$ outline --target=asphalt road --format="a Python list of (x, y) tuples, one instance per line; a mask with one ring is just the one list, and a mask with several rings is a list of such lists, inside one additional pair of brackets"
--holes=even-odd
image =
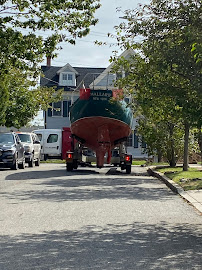
[(105, 270), (149, 270), (153, 269), (174, 270), (181, 269), (185, 270), (202, 269), (202, 216), (190, 205), (179, 196), (175, 194), (156, 178), (147, 176), (145, 168), (133, 167), (131, 175), (127, 175), (118, 169), (108, 167), (100, 170), (96, 168), (80, 168), (74, 172), (66, 172), (65, 165), (41, 164), (41, 166), (18, 171), (0, 170), (0, 270), (65, 270), (69, 269), (80, 270), (94, 270), (98, 269)]

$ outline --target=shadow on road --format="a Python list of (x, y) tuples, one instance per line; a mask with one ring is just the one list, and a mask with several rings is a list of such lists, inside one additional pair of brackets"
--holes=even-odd
[(76, 170), (72, 172), (67, 172), (64, 166), (64, 169), (52, 170), (35, 170), (23, 171), (19, 171), (16, 173), (11, 174), (7, 176), (6, 176), (5, 180), (31, 180), (35, 179), (35, 180), (39, 179), (40, 181), (43, 177), (43, 179), (48, 178), (64, 177), (74, 175), (88, 175), (98, 174), (100, 173), (96, 171), (91, 169), (82, 169)]
[[(92, 168), (87, 168), (83, 169), (79, 167), (77, 170), (73, 170), (72, 172), (67, 172), (65, 166), (61, 167), (58, 168), (60, 169), (48, 170), (29, 170), (29, 167), (28, 169), (29, 171), (19, 171), (15, 173), (9, 174), (11, 175), (6, 176), (5, 180), (31, 180), (35, 179), (35, 180), (43, 178), (43, 179), (48, 178), (54, 178), (59, 177), (72, 176), (77, 175), (75, 176), (84, 175), (96, 175), (103, 174), (103, 170), (101, 169), (100, 168), (98, 172), (96, 167)], [(125, 169), (124, 171), (120, 171), (120, 169), (115, 167), (104, 167), (105, 171), (107, 169), (106, 175), (120, 175), (124, 177), (128, 177), (129, 175), (125, 173)], [(133, 171), (130, 175), (132, 176), (149, 175), (145, 172), (137, 172), (133, 173)]]
[(17, 236), (0, 236), (0, 270), (14, 270), (46, 269), (53, 270), (57, 269), (80, 270), (98, 269), (107, 270), (144, 270), (158, 269), (167, 270), (193, 269), (197, 270), (201, 269), (202, 262), (202, 258), (201, 254), (202, 246), (201, 224), (176, 224), (174, 226), (164, 223), (154, 225), (142, 223), (131, 224), (109, 225), (104, 227), (90, 226), (82, 228), (76, 231), (67, 230), (63, 231), (55, 231), (45, 232), (41, 234), (25, 234)]
[(56, 202), (73, 201), (87, 201), (91, 200), (114, 199), (148, 200), (163, 201), (169, 199), (173, 196), (172, 192), (163, 186), (159, 186), (159, 180), (147, 177), (129, 177), (125, 178), (119, 177), (101, 177), (97, 176), (92, 178), (87, 177), (71, 178), (64, 178), (60, 177), (56, 178), (51, 178), (47, 180), (30, 184), (30, 186), (26, 186), (26, 190), (22, 189), (13, 190), (5, 193), (1, 192), (1, 195), (5, 196), (9, 199), (17, 201), (19, 200), (23, 200), (52, 201)]
[[(104, 173), (99, 173), (99, 169), (87, 168), (84, 169), (80, 168), (74, 172), (66, 172), (65, 166), (61, 166), (53, 170), (33, 170), (14, 173), (6, 177), (6, 180), (25, 180), (23, 181), (33, 180), (29, 184), (25, 186), (26, 188), (14, 188), (7, 192), (1, 192), (1, 195), (9, 199), (17, 201), (31, 200), (60, 202), (69, 201), (83, 201), (107, 199), (120, 199), (143, 200), (150, 200), (161, 201), (169, 199), (173, 196), (172, 192), (163, 186), (160, 186), (160, 180), (152, 178), (144, 175), (146, 171), (138, 172), (138, 168), (130, 175), (122, 172), (121, 170), (114, 167), (105, 168)], [(142, 176), (136, 176), (140, 174)]]

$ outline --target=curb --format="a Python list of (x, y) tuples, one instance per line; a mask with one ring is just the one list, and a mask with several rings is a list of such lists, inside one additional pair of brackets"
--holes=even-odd
[(187, 192), (182, 189), (184, 188), (181, 187), (172, 180), (167, 177), (162, 173), (155, 171), (155, 168), (157, 167), (149, 167), (147, 171), (150, 176), (153, 176), (159, 179), (165, 183), (171, 190), (177, 194), (178, 194), (184, 199), (191, 204), (202, 214), (202, 207), (201, 203), (200, 203), (193, 197)]

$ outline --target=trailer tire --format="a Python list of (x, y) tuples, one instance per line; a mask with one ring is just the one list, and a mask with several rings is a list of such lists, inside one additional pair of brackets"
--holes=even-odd
[(67, 163), (66, 166), (66, 170), (68, 171), (72, 171), (73, 169), (73, 164), (71, 163)]
[(115, 167), (116, 167), (120, 164), (116, 163), (111, 164)]
[(77, 160), (73, 160), (73, 166), (72, 164), (73, 168), (73, 169), (77, 169), (78, 168), (78, 164)]
[(123, 170), (126, 168), (124, 164), (121, 164), (120, 166), (122, 171)]
[(126, 165), (126, 174), (130, 174), (131, 172), (131, 165)]

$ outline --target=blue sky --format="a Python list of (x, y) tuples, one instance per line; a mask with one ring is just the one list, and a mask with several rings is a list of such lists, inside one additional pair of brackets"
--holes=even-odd
[[(98, 24), (96, 26), (91, 28), (90, 34), (86, 37), (78, 40), (75, 45), (63, 43), (60, 45), (64, 48), (59, 52), (58, 57), (52, 60), (52, 65), (57, 66), (63, 66), (68, 63), (74, 66), (99, 67), (107, 67), (109, 64), (109, 59), (112, 54), (112, 51), (120, 49), (115, 46), (111, 46), (116, 40), (107, 37), (107, 33), (115, 33), (114, 28), (115, 25), (119, 25), (121, 21), (120, 17), (124, 13), (116, 12), (116, 8), (119, 7), (123, 10), (136, 8), (138, 3), (144, 4), (145, 3), (149, 3), (149, 0), (142, 0), (144, 1), (136, 0), (101, 0), (102, 7), (98, 10), (95, 15), (99, 20)], [(101, 46), (94, 45), (94, 40), (106, 41), (109, 45), (99, 47)], [(44, 60), (43, 64), (46, 64), (46, 61)]]

